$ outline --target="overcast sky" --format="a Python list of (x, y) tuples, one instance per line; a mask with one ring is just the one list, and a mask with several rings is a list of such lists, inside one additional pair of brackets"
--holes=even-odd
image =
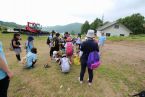
[(90, 22), (92, 22), (96, 17), (101, 18), (104, 13), (104, 20), (107, 21), (114, 21), (119, 18), (122, 17), (126, 17), (124, 16), (130, 15), (134, 13), (140, 13), (145, 16), (145, 0), (0, 0), (0, 20), (5, 21), (16, 22), (16, 23), (25, 25), (27, 21), (33, 22), (37, 22), (43, 25), (48, 26), (59, 25), (63, 25), (76, 22), (84, 23), (86, 19), (87, 20)]

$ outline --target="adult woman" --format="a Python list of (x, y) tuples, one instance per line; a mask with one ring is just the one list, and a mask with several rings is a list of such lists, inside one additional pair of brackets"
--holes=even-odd
[(12, 46), (14, 50), (15, 54), (16, 52), (16, 57), (18, 61), (21, 61), (20, 52), (21, 54), (21, 44), (19, 40), (21, 40), (20, 34), (16, 33), (15, 33), (13, 38), (12, 41)]
[[(82, 43), (81, 46), (81, 50), (80, 48), (81, 52), (83, 52), (82, 56), (81, 57), (81, 66), (80, 79), (80, 83), (83, 83), (83, 80), (87, 65), (88, 57), (90, 52), (97, 51), (99, 52), (99, 48), (97, 42), (93, 39), (95, 36), (94, 31), (92, 30), (88, 30), (88, 32), (86, 36), (87, 36), (87, 40)], [(93, 76), (93, 69), (92, 71), (89, 67), (88, 69), (89, 79), (88, 81), (90, 86), (92, 84)]]
[(10, 79), (12, 78), (13, 74), (9, 69), (7, 65), (7, 62), (2, 48), (2, 44), (0, 41), (0, 97), (7, 97), (7, 92), (9, 85)]

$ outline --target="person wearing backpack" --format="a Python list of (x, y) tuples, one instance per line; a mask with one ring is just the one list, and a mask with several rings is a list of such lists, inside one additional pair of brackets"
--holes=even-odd
[(49, 47), (51, 48), (52, 44), (52, 40), (53, 38), (51, 34), (50, 34), (47, 39), (47, 42), (46, 42)]
[[(93, 30), (88, 30), (87, 34), (86, 37), (87, 35), (87, 40), (82, 43), (80, 49), (82, 53), (81, 56), (80, 60), (81, 62), (81, 67), (80, 76), (79, 80), (81, 84), (83, 83), (84, 73), (85, 75), (86, 68), (88, 68), (88, 72), (89, 76), (88, 83), (90, 86), (92, 84), (93, 76), (93, 68), (95, 67), (91, 68), (89, 67), (88, 64), (91, 60), (87, 60), (91, 58), (89, 57), (93, 51), (94, 52), (99, 52), (99, 48), (97, 43), (96, 42), (93, 38), (95, 37), (95, 34)], [(98, 54), (98, 53), (97, 54), (97, 55), (95, 54), (94, 54), (98, 60)], [(98, 66), (98, 63), (97, 64)]]
[(25, 44), (26, 52), (27, 53), (32, 51), (30, 50), (34, 47), (33, 42), (34, 38), (31, 36), (29, 36)]
[(16, 53), (16, 57), (18, 61), (21, 61), (20, 52), (21, 54), (21, 46), (22, 48), (20, 41), (18, 40), (21, 40), (21, 37), (19, 33), (15, 33), (13, 39), (11, 41), (12, 46), (15, 53)]
[(12, 73), (8, 66), (4, 52), (3, 51), (2, 44), (0, 41), (0, 97), (7, 97), (7, 92), (11, 78), (13, 77), (13, 71)]
[(65, 49), (67, 57), (71, 60), (69, 61), (72, 62), (73, 49), (73, 45), (71, 37), (68, 37), (66, 40)]

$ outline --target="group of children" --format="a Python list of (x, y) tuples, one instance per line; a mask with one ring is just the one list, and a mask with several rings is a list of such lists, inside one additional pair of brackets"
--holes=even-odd
[(32, 36), (28, 36), (28, 38), (26, 42), (25, 41), (25, 46), (24, 47), (26, 51), (26, 56), (22, 58), (21, 57), (20, 55), (22, 47), (23, 47), (20, 42), (21, 38), (20, 34), (16, 33), (15, 32), (13, 39), (11, 41), (10, 45), (10, 49), (15, 52), (17, 60), (21, 63), (24, 64), (24, 68), (33, 68), (37, 60), (37, 49), (34, 47), (33, 42), (34, 38)]
[[(71, 67), (70, 65), (74, 62), (78, 64), (79, 58), (80, 55), (81, 57), (82, 52), (79, 51), (79, 50), (81, 46), (82, 40), (81, 41), (81, 36), (82, 35), (78, 34), (77, 38), (73, 38), (73, 40), (68, 32), (66, 32), (62, 38), (60, 38), (60, 34), (58, 33), (55, 34), (55, 36), (50, 34), (48, 37), (47, 42), (50, 48), (50, 56), (52, 60), (54, 59), (60, 65), (62, 72), (69, 72)], [(26, 50), (26, 56), (21, 59), (20, 55), (22, 46), (19, 40), (21, 40), (21, 38), (20, 34), (16, 33), (13, 38), (11, 42), (11, 50), (13, 50), (16, 54), (16, 56), (17, 60), (23, 64), (25, 68), (33, 68), (35, 64), (37, 61), (37, 50), (34, 46), (33, 41), (34, 41), (34, 37), (32, 36), (28, 36), (28, 38), (26, 42), (24, 47)], [(104, 45), (104, 42), (106, 39), (103, 33), (102, 36), (99, 38), (98, 43), (100, 47)], [(76, 45), (75, 47), (73, 46)], [(74, 56), (73, 58), (71, 57)]]
[(60, 34), (57, 33), (56, 35), (57, 36), (51, 39), (50, 38), (51, 36), (48, 37), (47, 44), (49, 45), (50, 49), (50, 55), (51, 59), (56, 61), (59, 65), (61, 67), (61, 71), (64, 73), (68, 73), (70, 70), (70, 66), (72, 63), (72, 58), (74, 50), (73, 47), (74, 49), (73, 41), (69, 34), (67, 33), (61, 38), (60, 39)]

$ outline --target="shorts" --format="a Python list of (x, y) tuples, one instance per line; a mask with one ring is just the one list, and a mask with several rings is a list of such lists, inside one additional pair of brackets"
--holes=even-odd
[(15, 50), (14, 48), (14, 51), (16, 54), (17, 55), (21, 53), (21, 49), (20, 48), (16, 48)]

